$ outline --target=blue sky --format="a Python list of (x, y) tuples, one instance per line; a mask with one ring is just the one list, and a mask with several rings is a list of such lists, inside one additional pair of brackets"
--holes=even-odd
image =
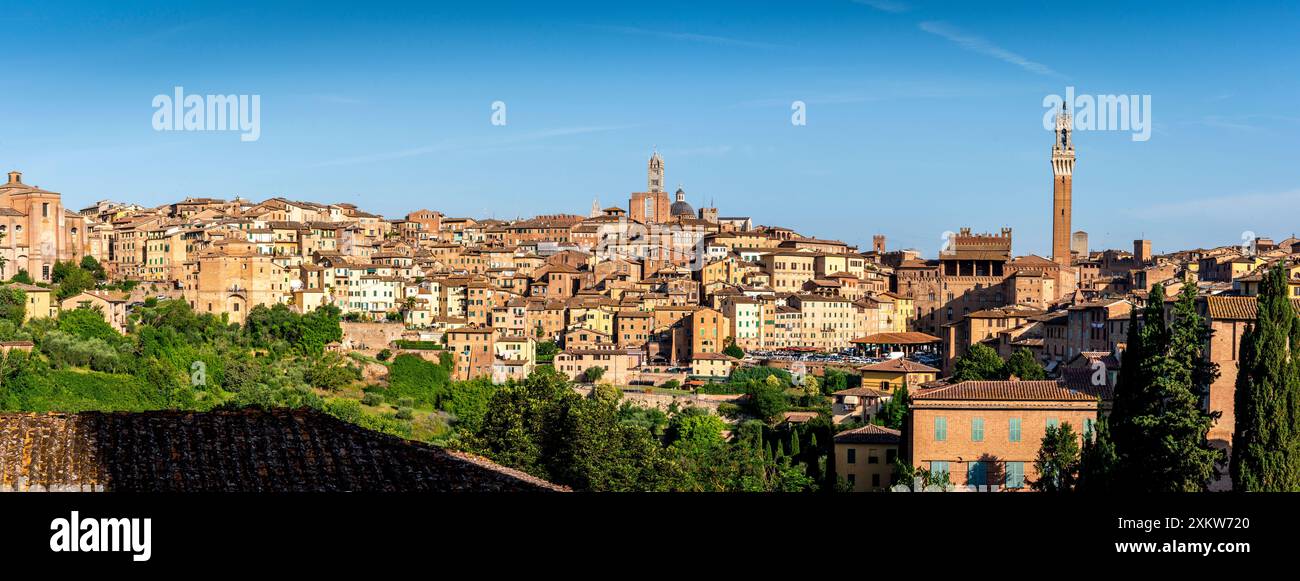
[[(681, 184), (697, 206), (712, 199), (721, 212), (867, 246), (873, 233), (885, 233), (892, 247), (914, 247), (933, 257), (946, 230), (1015, 228), (1015, 252), (1045, 254), (1049, 250), (1052, 136), (1042, 128), (1043, 99), (1072, 85), (1079, 94), (1151, 94), (1154, 130), (1149, 141), (1135, 142), (1125, 132), (1076, 132), (1075, 228), (1090, 231), (1093, 247), (1129, 247), (1134, 237), (1151, 238), (1158, 251), (1238, 242), (1244, 230), (1281, 239), (1296, 231), (1300, 194), (1300, 9), (1293, 3), (1152, 2), (1148, 3), (942, 3), (907, 0), (793, 2), (479, 3), (274, 3), (244, 8), (183, 2), (13, 4), (0, 6), (0, 25), (6, 30), (0, 96), (0, 165), (25, 172), (25, 181), (61, 192), (72, 209), (106, 198), (154, 205), (193, 195), (297, 198), (325, 202), (351, 202), (392, 217), (423, 207), (454, 215), (505, 218), (555, 212), (586, 213), (593, 199), (626, 207), (628, 194), (645, 188), (645, 164), (653, 146), (666, 158), (669, 187)], [(151, 99), (180, 85), (189, 93), (261, 94), (261, 139), (245, 144), (235, 133), (154, 132)], [(807, 126), (790, 125), (790, 102), (807, 103)], [(491, 102), (506, 102), (508, 125), (491, 125)]]

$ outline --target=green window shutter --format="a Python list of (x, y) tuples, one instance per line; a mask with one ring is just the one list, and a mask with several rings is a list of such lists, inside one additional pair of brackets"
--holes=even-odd
[(946, 441), (946, 417), (936, 417), (934, 420), (934, 439), (937, 441)]
[(930, 470), (933, 475), (937, 476), (943, 474), (947, 474), (949, 471), (948, 466), (948, 462), (944, 461), (930, 461)]
[(971, 431), (971, 440), (975, 442), (983, 441), (984, 437), (984, 422), (983, 418), (975, 418), (972, 420)]
[(1046, 421), (1046, 426), (1051, 428), (1055, 428), (1059, 427), (1059, 418), (1048, 418)]
[(1006, 482), (1005, 487), (1009, 489), (1016, 489), (1023, 488), (1024, 484), (1024, 462), (1006, 462)]
[(1009, 421), (1009, 442), (1021, 442), (1021, 422), (1020, 418), (1011, 418)]

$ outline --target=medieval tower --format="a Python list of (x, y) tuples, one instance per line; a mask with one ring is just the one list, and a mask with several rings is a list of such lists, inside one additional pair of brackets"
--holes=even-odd
[(1053, 190), (1053, 213), (1052, 260), (1065, 267), (1069, 267), (1071, 263), (1071, 251), (1072, 175), (1075, 162), (1075, 154), (1071, 135), (1072, 117), (1063, 104), (1062, 109), (1056, 116), (1055, 137), (1051, 158), (1054, 179)]

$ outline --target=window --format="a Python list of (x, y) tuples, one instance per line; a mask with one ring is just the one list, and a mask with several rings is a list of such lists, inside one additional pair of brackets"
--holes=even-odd
[(976, 442), (984, 441), (984, 422), (983, 418), (973, 418), (971, 426), (971, 441)]
[(930, 461), (930, 471), (934, 477), (935, 476), (945, 475), (949, 473), (948, 462), (944, 461)]
[(946, 417), (936, 417), (934, 420), (934, 441), (946, 441)]
[(1009, 489), (1018, 489), (1024, 487), (1024, 462), (1006, 462), (1006, 480), (1005, 487)]
[(879, 458), (877, 455), (869, 453), (868, 458), (868, 464), (878, 464), (879, 462)]
[(976, 486), (987, 485), (987, 470), (986, 463), (981, 461), (973, 461), (968, 463), (967, 470), (967, 484)]
[(1095, 420), (1089, 418), (1085, 418), (1083, 423), (1084, 429), (1083, 435), (1086, 437), (1090, 437), (1094, 430), (1095, 426)]
[(897, 452), (895, 449), (886, 449), (886, 463), (892, 465), (895, 463)]
[(1047, 428), (1057, 428), (1059, 425), (1059, 418), (1047, 418), (1046, 423)]
[(1009, 421), (1009, 442), (1021, 442), (1021, 418), (1011, 418)]
[(871, 487), (880, 487), (880, 474), (875, 473), (871, 475)]
[(847, 448), (847, 464), (856, 464), (856, 448)]

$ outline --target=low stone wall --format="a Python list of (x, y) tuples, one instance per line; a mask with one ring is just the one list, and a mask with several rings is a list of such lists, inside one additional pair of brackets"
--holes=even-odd
[(343, 333), (343, 344), (353, 350), (373, 353), (388, 347), (391, 342), (400, 338), (406, 327), (401, 323), (361, 322), (341, 322)]
[[(656, 408), (666, 412), (674, 402), (680, 407), (694, 406), (708, 409), (716, 414), (719, 404), (728, 402), (735, 403), (744, 398), (744, 394), (701, 394), (695, 395), (658, 393), (631, 391), (624, 389), (623, 394), (623, 400), (645, 407)], [(585, 386), (574, 386), (575, 391), (585, 396), (589, 396), (592, 388)]]

